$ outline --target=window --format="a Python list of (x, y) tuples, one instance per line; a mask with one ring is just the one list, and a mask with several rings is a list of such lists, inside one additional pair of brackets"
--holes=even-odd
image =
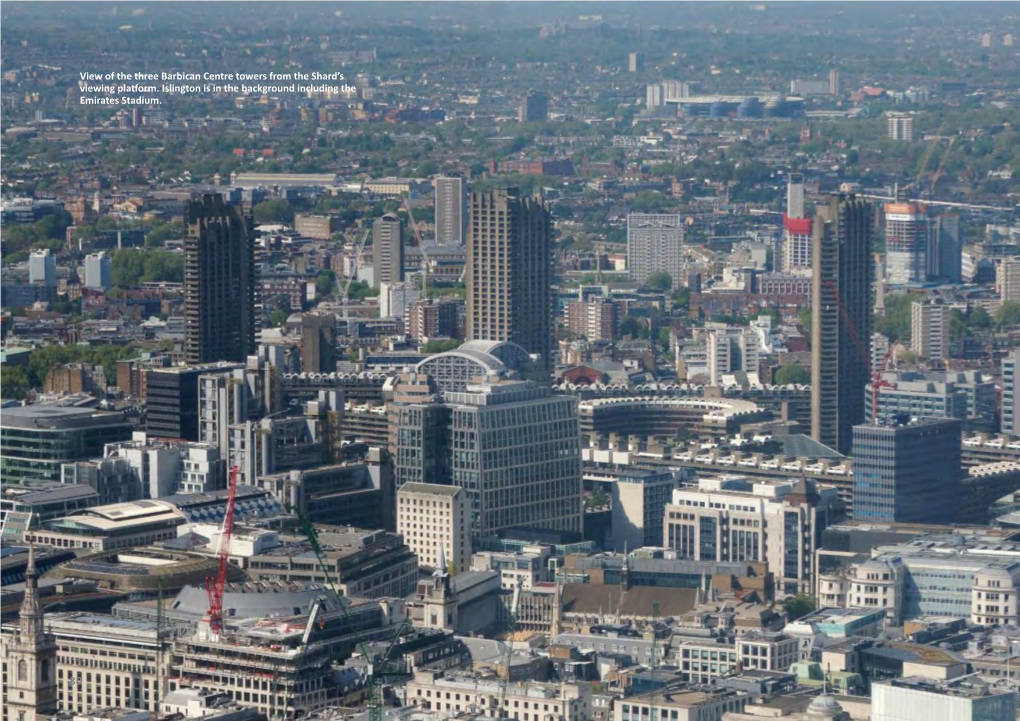
[[(19, 661), (17, 667), (17, 677), (18, 681), (27, 681), (27, 662), (23, 659)], [(23, 713), (18, 715), (23, 717)]]

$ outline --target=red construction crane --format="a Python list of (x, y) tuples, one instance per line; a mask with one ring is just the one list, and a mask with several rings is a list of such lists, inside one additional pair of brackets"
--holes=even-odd
[(230, 469), (229, 478), (227, 504), (217, 550), (218, 560), (218, 570), (215, 579), (208, 576), (205, 580), (205, 587), (209, 602), (209, 626), (213, 634), (219, 634), (222, 626), (222, 608), (229, 552), (229, 548), (233, 525), (233, 516), (235, 503), (238, 471), (236, 464)]
[(871, 407), (872, 411), (871, 420), (872, 424), (877, 423), (879, 391), (881, 387), (894, 387), (893, 384), (888, 382), (883, 379), (883, 374), (887, 367), (888, 362), (892, 354), (893, 349), (890, 346), (886, 351), (877, 367), (873, 369), (871, 384), (872, 402)]

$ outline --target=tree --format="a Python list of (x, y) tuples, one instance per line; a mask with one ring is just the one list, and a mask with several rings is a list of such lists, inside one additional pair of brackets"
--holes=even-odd
[(630, 207), (631, 212), (640, 213), (658, 213), (663, 211), (668, 205), (668, 201), (662, 193), (652, 190), (645, 190), (637, 193)]
[(322, 297), (328, 296), (332, 291), (335, 285), (335, 276), (333, 272), (328, 270), (322, 270), (317, 276), (315, 281), (317, 296)]
[(253, 215), (256, 222), (260, 224), (273, 224), (275, 223), (289, 225), (294, 221), (294, 212), (288, 201), (281, 199), (271, 199), (262, 202), (255, 206), (253, 210)]
[(606, 507), (609, 503), (609, 499), (601, 487), (597, 486), (587, 500), (586, 507), (593, 509), (601, 509)]
[(689, 306), (691, 292), (689, 287), (678, 287), (673, 293), (672, 298), (674, 305), (680, 307), (685, 307)]
[(805, 306), (800, 308), (797, 312), (798, 320), (802, 327), (810, 334), (812, 323), (812, 311), (810, 307)]
[(655, 271), (648, 275), (644, 283), (646, 287), (664, 292), (669, 290), (672, 286), (673, 279), (669, 273), (664, 271)]
[(441, 353), (453, 350), (460, 346), (461, 342), (455, 339), (437, 339), (427, 341), (422, 347), (422, 352), (429, 354), (434, 353)]
[(803, 617), (809, 614), (817, 609), (817, 602), (813, 597), (806, 594), (799, 594), (788, 598), (784, 602), (784, 606), (788, 616), (788, 621), (793, 621)]
[(791, 363), (784, 365), (777, 370), (774, 377), (776, 385), (786, 385), (790, 384), (805, 385), (810, 383), (811, 379), (810, 372), (798, 364)]
[(1003, 302), (997, 310), (995, 316), (995, 321), (1000, 329), (1007, 328), (1011, 328), (1020, 325), (1020, 301), (1008, 300)]
[(23, 369), (15, 366), (6, 366), (0, 376), (0, 398), (19, 400), (23, 399), (30, 387), (28, 376)]
[(269, 319), (270, 327), (275, 328), (283, 326), (286, 323), (288, 316), (287, 312), (280, 309), (274, 309), (269, 315)]

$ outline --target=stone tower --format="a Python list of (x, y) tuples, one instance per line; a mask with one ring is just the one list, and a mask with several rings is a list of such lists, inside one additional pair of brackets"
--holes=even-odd
[(18, 633), (11, 637), (4, 650), (7, 685), (4, 712), (4, 721), (44, 721), (57, 712), (56, 648), (56, 637), (44, 628), (44, 616), (38, 599), (38, 583), (34, 560), (34, 548), (30, 546), (28, 564), (25, 575), (25, 586), (24, 597), (20, 612), (20, 627)]

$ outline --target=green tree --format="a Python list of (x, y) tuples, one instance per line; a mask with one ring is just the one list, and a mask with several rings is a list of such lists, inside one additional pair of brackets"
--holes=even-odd
[(662, 193), (652, 190), (645, 190), (637, 193), (630, 207), (631, 212), (640, 213), (659, 213), (666, 209), (668, 205), (668, 201)]
[(15, 366), (6, 366), (0, 374), (0, 398), (18, 400), (22, 400), (30, 388), (29, 378), (23, 369)]
[(888, 337), (891, 343), (910, 340), (911, 330), (911, 310), (913, 298), (906, 294), (885, 296), (885, 312), (881, 315), (876, 314), (873, 319), (872, 328), (874, 332), (878, 332)]
[(1003, 302), (997, 310), (995, 316), (995, 321), (1000, 329), (1007, 328), (1012, 328), (1020, 325), (1020, 301), (1007, 300)]
[(437, 339), (427, 341), (422, 347), (422, 352), (427, 354), (436, 353), (441, 353), (454, 350), (460, 346), (461, 342), (455, 339)]
[(321, 298), (327, 296), (332, 292), (335, 285), (335, 276), (333, 272), (329, 270), (322, 270), (317, 276), (315, 281), (317, 296)]
[(804, 385), (809, 384), (811, 379), (810, 372), (798, 364), (791, 363), (784, 365), (776, 370), (774, 378), (776, 384), (781, 385), (795, 384), (800, 385)]
[(672, 286), (673, 279), (669, 273), (664, 271), (656, 271), (648, 275), (643, 285), (649, 288), (665, 292), (669, 290)]
[(587, 499), (586, 504), (587, 507), (593, 509), (600, 509), (604, 508), (609, 504), (609, 500), (601, 486), (597, 486), (592, 493)]
[(675, 305), (679, 307), (685, 307), (689, 306), (691, 292), (688, 287), (683, 286), (676, 289), (672, 295), (672, 299)]
[(294, 219), (294, 212), (289, 202), (283, 199), (271, 199), (262, 202), (256, 205), (253, 210), (253, 215), (256, 222), (260, 224), (283, 224), (290, 225)]
[(812, 312), (810, 307), (804, 306), (797, 310), (798, 321), (809, 334), (812, 326)]
[(287, 312), (280, 309), (274, 309), (268, 316), (270, 327), (275, 328), (281, 327), (286, 323), (288, 316)]
[(787, 613), (789, 622), (804, 617), (817, 609), (817, 602), (812, 596), (805, 594), (799, 594), (788, 598), (784, 602), (784, 606)]

